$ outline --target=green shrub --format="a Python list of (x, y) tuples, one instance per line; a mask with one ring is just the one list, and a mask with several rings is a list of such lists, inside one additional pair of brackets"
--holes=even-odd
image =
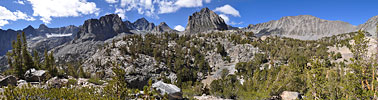
[(77, 84), (77, 80), (73, 79), (68, 79), (68, 83), (66, 84), (71, 85), (76, 85)]
[(91, 78), (87, 81), (89, 82), (97, 85), (101, 85), (105, 83), (106, 82), (104, 82), (97, 78)]

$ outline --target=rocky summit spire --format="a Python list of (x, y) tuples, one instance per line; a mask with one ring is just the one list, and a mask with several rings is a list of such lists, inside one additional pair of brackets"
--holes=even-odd
[(199, 33), (208, 31), (213, 30), (228, 30), (227, 25), (222, 18), (208, 8), (202, 8), (200, 12), (196, 12), (191, 15), (193, 16), (189, 16), (188, 23), (186, 29), (187, 32), (190, 33)]

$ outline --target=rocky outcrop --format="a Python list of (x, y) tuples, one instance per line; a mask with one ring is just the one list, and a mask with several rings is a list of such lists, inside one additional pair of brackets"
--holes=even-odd
[(373, 16), (375, 17), (370, 18), (368, 21), (363, 24), (359, 25), (358, 28), (359, 29), (366, 31), (373, 35), (375, 37), (377, 37), (378, 34), (377, 33), (378, 17), (378, 16)]
[(85, 21), (78, 34), (75, 38), (75, 41), (79, 42), (88, 41), (104, 41), (117, 35), (121, 33), (125, 33), (129, 32), (129, 30), (122, 21), (120, 17), (118, 15), (114, 14), (110, 14), (102, 17), (99, 18), (101, 19), (90, 19)]
[(297, 92), (285, 91), (283, 92), (282, 92), (280, 96), (281, 96), (282, 100), (298, 100), (302, 99), (302, 98), (301, 94)]
[(51, 88), (59, 88), (67, 84), (68, 83), (68, 79), (62, 79), (58, 77), (54, 77), (50, 79), (45, 83)]
[(165, 22), (161, 22), (158, 26), (155, 27), (153, 31), (156, 32), (172, 32), (173, 31)]
[[(126, 79), (128, 84), (128, 87), (134, 88), (143, 89), (144, 86), (148, 84), (148, 80), (151, 79), (151, 80), (155, 80), (162, 75), (164, 75), (173, 81), (177, 78), (175, 74), (170, 72), (169, 71), (165, 64), (161, 63), (160, 63), (152, 57), (147, 55), (142, 54), (138, 54), (138, 57), (134, 58), (133, 58), (129, 55), (122, 53), (121, 49), (119, 48), (124, 47), (128, 47), (126, 41), (118, 41), (116, 42), (115, 43), (115, 47), (111, 46), (111, 44), (107, 45), (104, 45), (102, 49), (98, 50), (85, 61), (82, 66), (85, 72), (94, 73), (91, 75), (95, 75), (96, 72), (103, 72), (105, 73), (104, 78), (110, 78), (115, 75), (114, 74), (112, 68), (115, 67), (111, 64), (115, 63), (114, 61), (120, 65), (120, 68), (124, 69), (126, 73), (125, 76)], [(119, 36), (115, 37), (116, 38)]]
[(227, 24), (225, 23), (223, 19), (214, 12), (207, 8), (203, 8), (200, 12), (196, 12), (191, 15), (193, 16), (189, 16), (188, 23), (186, 27), (186, 32), (189, 33), (199, 33), (208, 31), (213, 30), (227, 30), (228, 28)]
[(157, 82), (152, 84), (152, 88), (154, 88), (158, 91), (159, 91), (161, 95), (163, 95), (168, 94), (169, 100), (173, 100), (182, 99), (182, 94), (181, 89), (176, 86), (177, 85), (169, 84), (165, 83), (161, 81), (159, 81)]
[(46, 71), (44, 70), (37, 70), (33, 68), (34, 69), (31, 69), (27, 71), (26, 72), (24, 75), (26, 81), (31, 82), (40, 82), (44, 80), (45, 80), (46, 76)]
[(11, 85), (16, 86), (17, 82), (17, 81), (16, 77), (15, 77), (11, 75), (12, 76), (8, 76), (4, 78), (0, 79), (0, 86), (6, 86)]
[(335, 35), (352, 32), (356, 30), (356, 26), (354, 26), (346, 22), (338, 21), (333, 21), (325, 20), (309, 15), (301, 15), (299, 16), (290, 16), (284, 17), (279, 20), (275, 20), (264, 23), (262, 23), (254, 25), (249, 25), (247, 28), (251, 30), (259, 35), (275, 35), (288, 37), (305, 40), (314, 40), (329, 36)]

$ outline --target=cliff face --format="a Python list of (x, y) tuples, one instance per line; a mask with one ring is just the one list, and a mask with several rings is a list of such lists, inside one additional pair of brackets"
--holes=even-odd
[(68, 43), (57, 47), (51, 50), (55, 53), (55, 57), (60, 61), (64, 62), (68, 62), (77, 60), (84, 59), (90, 56), (98, 49), (100, 45), (103, 45), (104, 41), (113, 38), (118, 35), (122, 33), (129, 33), (129, 30), (119, 16), (115, 14), (111, 14), (104, 16), (100, 17), (100, 19), (92, 19), (86, 20), (80, 29), (80, 30), (75, 38), (75, 39)]
[(107, 39), (111, 38), (119, 34), (120, 33), (124, 33), (129, 32), (129, 30), (122, 21), (120, 17), (118, 15), (114, 14), (110, 14), (102, 17), (99, 18), (101, 19), (90, 19), (85, 21), (78, 34), (76, 38), (76, 40), (80, 40), (85, 41), (89, 40), (98, 41), (103, 41)]
[(282, 36), (300, 39), (305, 40), (313, 40), (328, 36), (351, 32), (356, 30), (356, 26), (354, 26), (346, 22), (338, 21), (331, 21), (325, 20), (309, 15), (302, 15), (298, 16), (290, 16), (284, 17), (279, 20), (274, 20), (269, 22), (257, 24), (255, 25), (249, 25), (247, 28), (259, 34), (268, 34)]
[(207, 8), (203, 8), (200, 12), (196, 12), (191, 15), (193, 16), (189, 16), (188, 23), (186, 27), (186, 31), (189, 33), (199, 33), (208, 31), (213, 30), (227, 30), (228, 28), (227, 24), (225, 23), (223, 19), (214, 12), (210, 10)]

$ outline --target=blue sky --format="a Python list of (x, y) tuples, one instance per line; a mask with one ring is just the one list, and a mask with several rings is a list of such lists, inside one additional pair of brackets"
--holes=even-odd
[(311, 15), (328, 20), (341, 20), (356, 25), (362, 24), (372, 17), (378, 15), (378, 0), (0, 0), (0, 25), (1, 29), (22, 29), (30, 25), (36, 28), (41, 24), (47, 24), (48, 27), (60, 27), (70, 25), (74, 25), (78, 26), (83, 24), (86, 19), (97, 18), (110, 13), (116, 13), (123, 17), (123, 20), (129, 20), (132, 22), (142, 17), (156, 24), (161, 22), (165, 22), (172, 28), (178, 25), (185, 27), (187, 23), (188, 16), (204, 7), (208, 7), (224, 17), (228, 18), (228, 24), (237, 27), (245, 27), (249, 24), (254, 24), (266, 22), (273, 20), (277, 20), (284, 16)]

